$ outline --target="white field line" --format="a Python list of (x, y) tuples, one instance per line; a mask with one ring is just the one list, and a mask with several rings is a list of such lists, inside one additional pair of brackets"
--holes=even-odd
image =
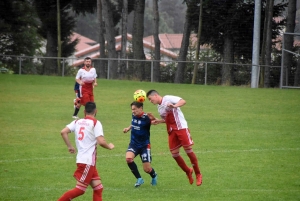
[[(300, 149), (300, 148), (285, 148), (265, 149), (260, 149), (256, 148), (258, 149), (237, 150), (213, 150), (199, 151), (195, 151), (196, 154), (200, 154), (219, 153), (233, 153), (252, 152), (259, 152), (278, 151), (299, 151)], [(77, 156), (75, 155), (74, 155), (67, 157), (59, 157), (39, 158), (27, 158), (7, 160), (0, 160), (0, 163), (10, 163), (26, 161), (31, 161), (48, 160), (52, 160), (69, 159), (74, 158)], [(100, 155), (100, 153), (97, 157), (99, 158), (116, 157), (124, 157), (125, 155), (125, 151), (124, 154), (118, 154)], [(169, 151), (168, 153), (164, 152), (166, 153), (152, 154), (152, 156), (165, 155), (170, 155)]]
[[(203, 192), (208, 191), (216, 191), (235, 192), (273, 192), (290, 192), (288, 193), (295, 192), (300, 192), (300, 189), (220, 189), (210, 188), (206, 188), (203, 186), (201, 188)], [(71, 188), (63, 188), (39, 187), (31, 187), (32, 190), (41, 191), (59, 191), (64, 190), (66, 191), (70, 189)], [(174, 191), (179, 192), (177, 191), (182, 191), (182, 188), (147, 188), (147, 191), (153, 191), (167, 192)], [(104, 184), (104, 190), (106, 191), (127, 192), (128, 190), (128, 188), (116, 188), (106, 187)], [(16, 186), (6, 186), (1, 189), (24, 189), (24, 187)], [(186, 191), (194, 191), (199, 192), (199, 188), (195, 187), (197, 188), (189, 189), (183, 189)], [(88, 188), (87, 191), (89, 191), (92, 189)]]

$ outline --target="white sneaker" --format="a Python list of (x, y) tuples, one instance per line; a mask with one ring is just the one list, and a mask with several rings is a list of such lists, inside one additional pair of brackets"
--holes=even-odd
[(79, 118), (78, 116), (72, 116), (72, 118), (76, 119), (80, 119)]

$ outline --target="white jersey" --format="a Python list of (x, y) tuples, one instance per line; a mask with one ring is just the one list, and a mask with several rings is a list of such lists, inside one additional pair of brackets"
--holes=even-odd
[(96, 162), (96, 158), (97, 142), (96, 138), (100, 136), (104, 136), (103, 131), (102, 125), (99, 121), (95, 119), (90, 117), (85, 117), (87, 118), (76, 120), (75, 120), (66, 126), (72, 131), (70, 132), (75, 132), (75, 138), (76, 146), (78, 151), (77, 156), (76, 163), (81, 163), (90, 165), (95, 166)]
[(165, 120), (167, 127), (168, 132), (170, 132), (173, 130), (179, 130), (183, 129), (188, 128), (187, 122), (180, 108), (181, 107), (173, 108), (167, 107), (167, 104), (170, 103), (175, 104), (182, 99), (181, 97), (169, 95), (167, 95), (162, 98), (162, 102), (161, 103), (157, 105), (159, 114), (160, 114), (161, 118)]
[(92, 83), (97, 76), (97, 74), (95, 68), (91, 67), (92, 68), (88, 71), (86, 71), (84, 67), (80, 69), (79, 69), (76, 76), (76, 79), (81, 79), (81, 81), (83, 81), (85, 83)]

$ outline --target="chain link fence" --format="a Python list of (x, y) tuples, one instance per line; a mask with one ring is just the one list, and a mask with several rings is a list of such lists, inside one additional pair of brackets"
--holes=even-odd
[[(155, 63), (159, 61), (150, 60), (116, 59), (101, 59), (93, 59), (93, 65), (95, 68), (100, 79), (111, 79), (130, 80), (151, 82), (174, 83), (177, 67), (180, 61), (160, 61), (160, 62), (159, 69), (155, 69)], [(195, 66), (197, 74), (195, 80), (195, 84), (208, 85), (222, 85), (222, 69), (225, 65), (230, 67), (230, 85), (235, 86), (245, 86), (250, 87), (251, 83), (251, 74), (252, 64), (241, 64), (216, 62), (196, 61), (184, 61), (185, 65), (182, 77), (182, 83), (188, 84), (192, 83)], [(78, 60), (77, 58), (37, 57), (0, 55), (0, 67), (8, 69), (10, 73), (19, 74), (44, 75), (63, 76), (75, 76), (78, 70), (83, 65), (77, 66), (73, 66), (74, 62)], [(280, 66), (268, 66), (269, 70), (269, 87), (279, 87), (280, 83)]]

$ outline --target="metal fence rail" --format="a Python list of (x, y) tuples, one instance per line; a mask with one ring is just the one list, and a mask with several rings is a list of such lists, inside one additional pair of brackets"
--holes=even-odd
[[(161, 61), (149, 60), (119, 59), (109, 59), (111, 58), (102, 59), (98, 58), (93, 60), (93, 65), (96, 69), (99, 78), (106, 79), (119, 79), (145, 81), (152, 82), (154, 81), (154, 71), (153, 67), (155, 62), (160, 62), (160, 68), (159, 79), (155, 79), (165, 83), (173, 83), (175, 76), (178, 63), (183, 62), (185, 63), (185, 69), (183, 77), (184, 78), (183, 83), (192, 83), (193, 71), (195, 64), (197, 67), (197, 73), (195, 83), (205, 85), (220, 85), (222, 77), (222, 67), (225, 65), (231, 65), (231, 85), (240, 86), (246, 86), (250, 87), (251, 81), (251, 74), (252, 64), (243, 64), (218, 62), (196, 61)], [(79, 59), (77, 58), (38, 57), (7, 55), (0, 55), (0, 61), (10, 64), (7, 68), (17, 74), (55, 75), (58, 76), (75, 76), (80, 66), (74, 67), (73, 63)], [(280, 87), (280, 66), (268, 66), (270, 69), (270, 87)], [(48, 68), (45, 68), (45, 63), (50, 61), (53, 65)], [(60, 60), (61, 69), (58, 69), (57, 60)], [(122, 70), (121, 61), (125, 61), (125, 65)]]

